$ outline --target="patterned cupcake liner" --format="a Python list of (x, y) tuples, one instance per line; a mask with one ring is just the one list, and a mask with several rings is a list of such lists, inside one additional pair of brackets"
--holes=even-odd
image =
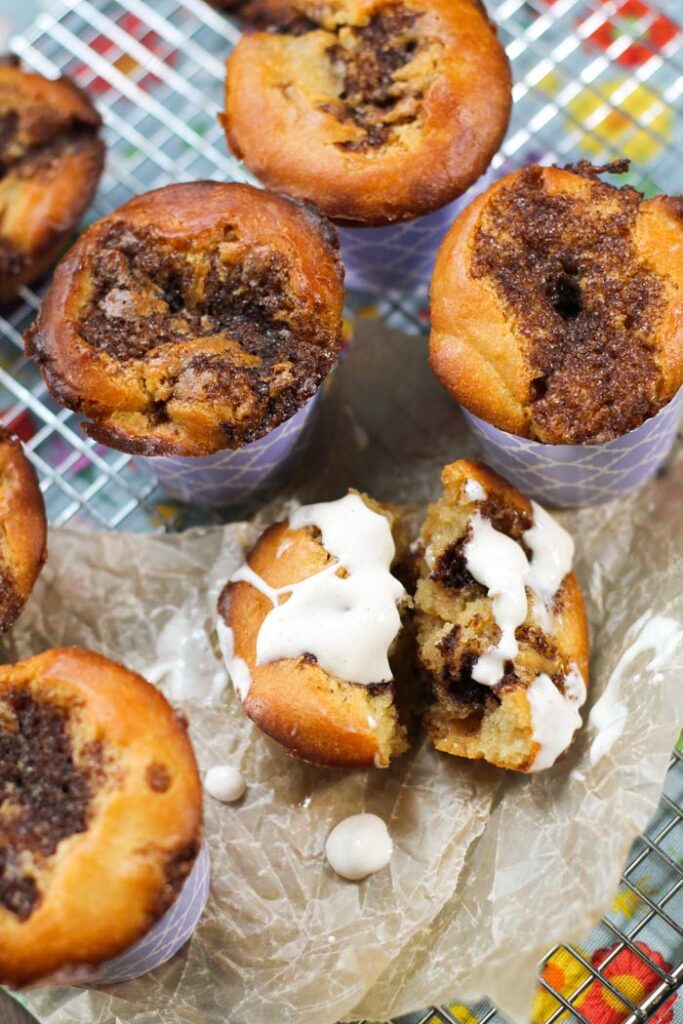
[(205, 843), (201, 848), (192, 870), (175, 902), (163, 916), (140, 940), (119, 956), (100, 965), (87, 981), (89, 987), (117, 984), (131, 980), (157, 968), (173, 957), (191, 937), (202, 915), (208, 898), (210, 886), (210, 861), (208, 849)]
[(140, 459), (154, 472), (169, 495), (191, 504), (204, 507), (237, 505), (251, 499), (274, 483), (297, 447), (305, 427), (318, 403), (321, 388), (314, 397), (294, 415), (262, 438), (239, 449), (222, 451), (203, 457), (161, 456)]
[(347, 288), (380, 293), (386, 289), (413, 290), (430, 280), (437, 252), (447, 231), (460, 208), (461, 204), (459, 200), (416, 220), (382, 227), (343, 227), (339, 229), (342, 259), (345, 267), (345, 280)]
[(463, 409), (464, 416), (481, 444), (486, 459), (492, 466), (531, 497), (551, 506), (577, 507), (603, 504), (633, 491), (653, 477), (668, 455), (675, 439), (683, 410), (683, 388), (653, 417), (634, 430), (611, 441), (597, 445), (548, 445), (504, 432)]
[(510, 169), (505, 164), (495, 172), (490, 168), (465, 194), (432, 213), (414, 220), (383, 227), (339, 227), (342, 259), (345, 267), (345, 282), (348, 289), (382, 293), (388, 289), (411, 291), (430, 282), (437, 253), (448, 229), (461, 211), (467, 206), (501, 174)]

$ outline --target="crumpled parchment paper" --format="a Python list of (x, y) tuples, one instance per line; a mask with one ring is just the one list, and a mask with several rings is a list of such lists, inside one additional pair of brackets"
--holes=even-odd
[[(52, 531), (49, 563), (4, 655), (14, 660), (63, 643), (89, 646), (146, 674), (188, 712), (201, 769), (227, 762), (239, 766), (249, 783), (245, 799), (235, 807), (206, 800), (206, 825), (212, 860), (212, 897), (194, 938), (172, 962), (143, 978), (108, 990), (36, 989), (23, 995), (42, 1024), (272, 1024), (331, 1024), (341, 1018), (385, 1018), (434, 1002), (487, 995), (514, 1020), (527, 1020), (538, 960), (553, 943), (582, 937), (609, 905), (629, 845), (653, 811), (680, 723), (680, 671), (683, 666), (682, 530), (683, 458), (679, 452), (660, 479), (621, 503), (559, 515), (577, 541), (577, 571), (585, 589), (592, 631), (593, 657), (589, 706), (609, 687), (626, 706), (622, 736), (593, 766), (589, 754), (596, 730), (586, 725), (567, 758), (546, 773), (522, 777), (435, 753), (424, 742), (386, 771), (345, 774), (295, 763), (246, 721), (228, 684), (213, 631), (215, 598), (257, 530), (253, 524), (203, 528), (170, 537)], [(455, 406), (428, 372), (426, 338), (404, 336), (361, 321), (351, 351), (330, 381), (311, 450), (287, 493), (259, 513), (260, 522), (278, 515), (292, 497), (305, 501), (336, 498), (353, 485), (381, 500), (409, 503), (415, 513), (439, 492), (439, 472), (445, 463), (475, 450)], [(337, 820), (364, 810), (384, 817), (396, 844), (390, 868), (358, 885), (336, 877), (323, 858), (324, 838)], [(664, 615), (666, 642), (658, 652), (642, 640), (660, 634)]]

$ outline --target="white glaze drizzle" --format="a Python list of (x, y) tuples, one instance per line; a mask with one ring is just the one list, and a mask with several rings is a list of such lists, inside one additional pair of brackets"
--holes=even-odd
[(480, 482), (471, 478), (468, 478), (464, 488), (466, 497), (473, 502), (481, 502), (486, 500), (487, 496), (487, 492)]
[[(636, 637), (619, 659), (602, 694), (591, 710), (588, 724), (596, 733), (589, 751), (590, 762), (593, 766), (608, 753), (623, 733), (628, 715), (628, 709), (620, 694), (621, 683), (625, 672), (644, 652), (652, 650), (654, 655), (645, 666), (646, 671), (655, 673), (666, 664), (683, 638), (683, 629), (677, 621), (669, 617), (656, 615), (647, 612), (634, 623), (631, 632)], [(651, 682), (657, 682), (654, 675)]]
[(500, 641), (479, 657), (472, 671), (473, 678), (484, 685), (495, 686), (504, 674), (505, 661), (514, 659), (519, 651), (514, 631), (524, 622), (527, 612), (527, 599), (524, 582), (528, 564), (522, 548), (513, 540), (493, 527), (490, 521), (477, 512), (470, 521), (471, 535), (464, 548), (467, 568), (475, 579), (487, 588), (488, 594), (492, 599), (494, 616), (501, 631)]
[(234, 654), (234, 633), (219, 616), (217, 623), (217, 632), (219, 643), (224, 660), (234, 688), (241, 702), (246, 701), (251, 685), (251, 674), (245, 661)]
[(547, 604), (551, 602), (572, 565), (574, 554), (574, 542), (570, 534), (543, 508), (535, 502), (532, 502), (533, 514), (533, 523), (530, 529), (524, 532), (523, 537), (525, 543), (532, 553), (526, 576), (526, 583), (543, 602)]
[(390, 861), (393, 851), (393, 843), (383, 820), (374, 814), (363, 813), (351, 816), (338, 823), (328, 835), (325, 846), (326, 858), (335, 872), (342, 877), (351, 880), (360, 880), (384, 868)]
[[(313, 654), (323, 669), (344, 680), (364, 684), (391, 681), (392, 675), (387, 654), (402, 625), (397, 605), (405, 595), (404, 587), (389, 573), (396, 549), (387, 519), (369, 508), (358, 495), (349, 494), (337, 501), (301, 507), (290, 516), (290, 528), (298, 529), (313, 525), (320, 530), (323, 545), (335, 561), (316, 574), (297, 583), (277, 588), (271, 587), (245, 563), (233, 574), (232, 581), (248, 582), (266, 596), (273, 606), (261, 624), (256, 643), (256, 665), (263, 665), (285, 658), (297, 658), (306, 653)], [(342, 567), (346, 572), (344, 576), (336, 575)]]
[[(505, 662), (516, 657), (519, 649), (515, 636), (516, 629), (525, 621), (528, 611), (526, 587), (531, 591), (533, 611), (545, 630), (551, 627), (549, 606), (572, 564), (574, 545), (571, 536), (540, 506), (533, 502), (534, 523), (523, 535), (525, 542), (532, 552), (531, 563), (527, 559), (522, 546), (497, 529), (477, 511), (470, 519), (471, 536), (464, 547), (466, 566), (474, 578), (486, 587), (493, 604), (493, 614), (501, 632), (500, 641), (479, 657), (472, 671), (473, 679), (485, 685), (494, 686), (503, 678)], [(469, 485), (478, 483), (468, 479), (465, 490)]]
[(527, 697), (530, 707), (533, 739), (539, 746), (534, 762), (529, 771), (536, 772), (549, 768), (570, 745), (575, 732), (582, 724), (580, 709), (586, 701), (586, 686), (578, 667), (574, 663), (564, 681), (564, 695), (560, 692), (548, 675), (544, 673), (538, 675), (527, 689)]

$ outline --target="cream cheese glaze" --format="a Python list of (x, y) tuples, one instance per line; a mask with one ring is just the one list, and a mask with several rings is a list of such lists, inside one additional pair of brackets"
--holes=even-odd
[[(313, 655), (323, 669), (344, 681), (367, 684), (392, 681), (392, 674), (388, 658), (389, 650), (401, 627), (398, 605), (405, 596), (404, 586), (390, 573), (395, 547), (388, 519), (368, 507), (358, 495), (350, 494), (336, 501), (299, 507), (289, 518), (291, 530), (314, 526), (320, 531), (322, 544), (334, 560), (323, 570), (299, 582), (273, 589), (245, 563), (233, 574), (231, 582), (247, 582), (264, 594), (273, 606), (263, 621), (256, 641), (256, 665), (263, 665), (282, 659)], [(249, 690), (244, 677), (245, 664), (235, 657), (231, 633), (223, 624), (222, 646), (227, 666), (240, 697), (244, 700)]]
[(525, 587), (525, 580), (528, 564), (524, 551), (514, 540), (494, 528), (489, 520), (476, 511), (470, 522), (471, 536), (464, 548), (464, 553), (468, 570), (476, 580), (486, 587), (493, 602), (493, 613), (501, 632), (500, 642), (480, 656), (472, 670), (472, 676), (476, 681), (489, 686), (495, 686), (505, 674), (504, 662), (514, 659), (519, 651), (514, 631), (525, 621), (527, 613), (527, 599)]
[(560, 755), (570, 746), (575, 732), (582, 724), (580, 710), (586, 699), (586, 685), (577, 666), (572, 665), (570, 672), (564, 679), (564, 694), (560, 692), (548, 675), (544, 673), (537, 676), (527, 690), (527, 697), (530, 706), (533, 738), (538, 747), (534, 762), (528, 771), (535, 772), (544, 770), (552, 766)]
[(540, 506), (533, 501), (533, 524), (522, 536), (532, 555), (530, 563), (520, 544), (498, 530), (477, 510), (470, 520), (471, 536), (463, 548), (467, 568), (474, 578), (486, 587), (493, 602), (493, 613), (501, 632), (500, 642), (480, 656), (472, 671), (473, 679), (485, 685), (494, 686), (503, 678), (505, 662), (518, 656), (518, 644), (515, 637), (516, 629), (524, 623), (528, 612), (527, 587), (532, 593), (532, 606), (546, 629), (550, 621), (547, 610), (572, 564), (574, 549), (573, 538)]
[(362, 813), (347, 818), (338, 823), (329, 834), (325, 846), (326, 857), (333, 870), (342, 877), (354, 881), (360, 880), (380, 870), (388, 864), (393, 852), (393, 844), (384, 821), (374, 814)]

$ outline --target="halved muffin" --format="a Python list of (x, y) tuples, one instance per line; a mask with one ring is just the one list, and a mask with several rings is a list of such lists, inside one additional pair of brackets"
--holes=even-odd
[(571, 568), (574, 542), (546, 512), (481, 463), (459, 460), (443, 470), (444, 495), (431, 506), (422, 528), (417, 556), (419, 577), (415, 598), (418, 656), (431, 685), (433, 701), (424, 720), (434, 746), (449, 753), (475, 759), (482, 758), (501, 767), (528, 772), (550, 767), (569, 746), (581, 721), (579, 710), (585, 699), (588, 674), (588, 632), (581, 591)]
[(410, 601), (402, 585), (391, 571), (407, 550), (396, 513), (360, 494), (350, 493), (341, 500), (298, 508), (286, 521), (275, 524), (265, 531), (218, 599), (219, 633), (229, 671), (246, 714), (292, 755), (320, 765), (357, 768), (383, 767), (409, 747), (408, 735), (415, 710), (415, 686), (406, 649), (408, 639), (401, 619)]

